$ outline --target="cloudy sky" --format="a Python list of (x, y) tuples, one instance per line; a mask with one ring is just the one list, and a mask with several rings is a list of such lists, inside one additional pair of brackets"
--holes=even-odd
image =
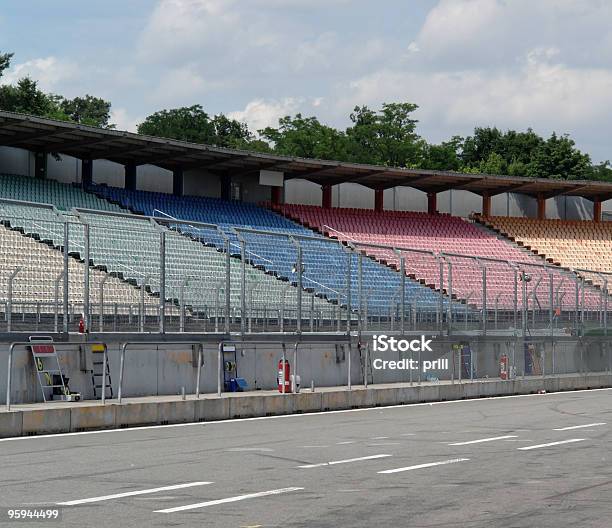
[(476, 125), (523, 129), (531, 127), (545, 136), (551, 132), (570, 133), (595, 161), (612, 159), (612, 0), (97, 0), (0, 0), (0, 50), (16, 52), (12, 66), (1, 82), (13, 82), (25, 74), (39, 80), (43, 89), (72, 96), (90, 93), (113, 101), (113, 120), (120, 129), (135, 130), (136, 124), (155, 110), (199, 103), (210, 113), (223, 112), (246, 122), (255, 130), (277, 122), (280, 116), (302, 112), (337, 127), (346, 127), (351, 109), (359, 103), (377, 107), (383, 102), (408, 101), (418, 104), (419, 132), (430, 141), (438, 142), (456, 134), (468, 134)]

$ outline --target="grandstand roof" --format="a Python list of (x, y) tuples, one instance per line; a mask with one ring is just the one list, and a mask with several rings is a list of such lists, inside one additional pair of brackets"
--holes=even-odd
[(403, 186), (415, 188), (425, 192), (440, 192), (452, 189), (461, 189), (476, 193), (493, 195), (508, 192), (548, 198), (560, 195), (576, 196), (604, 201), (612, 198), (612, 183), (602, 182), (523, 178), (504, 176), (399, 168), (262, 154), (148, 136), (8, 112), (0, 111), (0, 145), (38, 151), (55, 152), (83, 159), (105, 159), (122, 164), (153, 165), (172, 170), (181, 168), (185, 170), (200, 168), (214, 172), (223, 171), (231, 175), (254, 173), (262, 169), (283, 171), (286, 179), (302, 178), (321, 185), (354, 182), (375, 189), (382, 189)]

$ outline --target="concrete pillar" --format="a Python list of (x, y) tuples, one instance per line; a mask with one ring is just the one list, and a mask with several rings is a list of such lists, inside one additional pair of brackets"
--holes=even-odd
[(126, 190), (136, 190), (137, 184), (137, 167), (135, 163), (131, 162), (124, 165), (125, 175), (124, 186)]
[(384, 190), (382, 189), (376, 189), (375, 192), (375, 211), (380, 212), (384, 211)]
[(326, 209), (328, 209), (332, 208), (332, 186), (328, 184), (322, 186), (322, 207)]
[(491, 196), (486, 193), (483, 193), (482, 198), (482, 215), (485, 217), (490, 217), (491, 215)]
[(178, 168), (173, 170), (173, 196), (183, 196), (184, 192), (184, 172), (182, 168)]
[(600, 223), (602, 220), (602, 203), (600, 199), (595, 199), (593, 205), (593, 221), (596, 223)]
[(221, 189), (221, 199), (229, 201), (231, 198), (231, 178), (228, 173), (220, 177)]
[(427, 204), (428, 208), (427, 209), (428, 214), (436, 214), (437, 212), (437, 193), (429, 192), (431, 193), (427, 193)]
[(81, 159), (81, 166), (82, 180), (81, 184), (84, 189), (87, 189), (93, 182), (93, 160), (87, 159)]
[(537, 196), (537, 218), (538, 220), (542, 220), (546, 219), (546, 200), (544, 196), (540, 194), (540, 195)]
[(282, 192), (283, 188), (282, 187), (272, 186), (271, 189), (271, 202), (273, 206), (278, 206), (282, 204)]
[(42, 151), (38, 151), (34, 153), (35, 161), (35, 172), (34, 176), (39, 179), (47, 179), (47, 165), (48, 165), (47, 161), (48, 159), (47, 152)]

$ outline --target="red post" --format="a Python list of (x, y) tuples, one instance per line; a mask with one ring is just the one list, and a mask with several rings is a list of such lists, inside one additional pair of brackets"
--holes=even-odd
[(546, 219), (546, 200), (544, 196), (540, 194), (537, 197), (537, 218), (538, 220), (542, 220)]
[(322, 207), (326, 209), (330, 209), (332, 206), (332, 186), (328, 184), (322, 186)]
[(428, 193), (427, 192), (428, 214), (436, 214), (437, 212), (437, 193), (432, 192)]
[(483, 193), (482, 198), (482, 213), (483, 217), (490, 217), (491, 215), (491, 196), (486, 193)]
[(596, 223), (600, 223), (602, 220), (602, 205), (601, 200), (596, 198), (595, 200), (594, 198), (593, 209), (593, 221)]
[(384, 190), (382, 189), (376, 189), (375, 192), (375, 206), (374, 208), (376, 212), (382, 212), (384, 209)]
[(272, 206), (278, 206), (281, 204), (282, 200), (282, 187), (271, 187), (271, 200)]

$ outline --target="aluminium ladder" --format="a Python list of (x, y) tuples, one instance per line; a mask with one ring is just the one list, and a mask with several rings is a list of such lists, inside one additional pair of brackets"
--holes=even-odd
[(54, 399), (54, 395), (62, 395), (66, 396), (70, 394), (63, 375), (53, 340), (50, 336), (30, 336), (28, 340), (32, 343), (29, 347), (35, 364), (38, 382), (42, 392), (44, 403)]
[[(110, 373), (109, 359), (107, 355), (106, 370), (104, 373), (104, 366), (103, 355), (106, 349), (106, 344), (91, 344), (92, 360), (92, 368), (91, 373), (94, 399), (102, 399), (102, 390), (106, 390), (105, 398), (113, 399), (113, 392)], [(98, 388), (101, 391), (98, 393)]]

